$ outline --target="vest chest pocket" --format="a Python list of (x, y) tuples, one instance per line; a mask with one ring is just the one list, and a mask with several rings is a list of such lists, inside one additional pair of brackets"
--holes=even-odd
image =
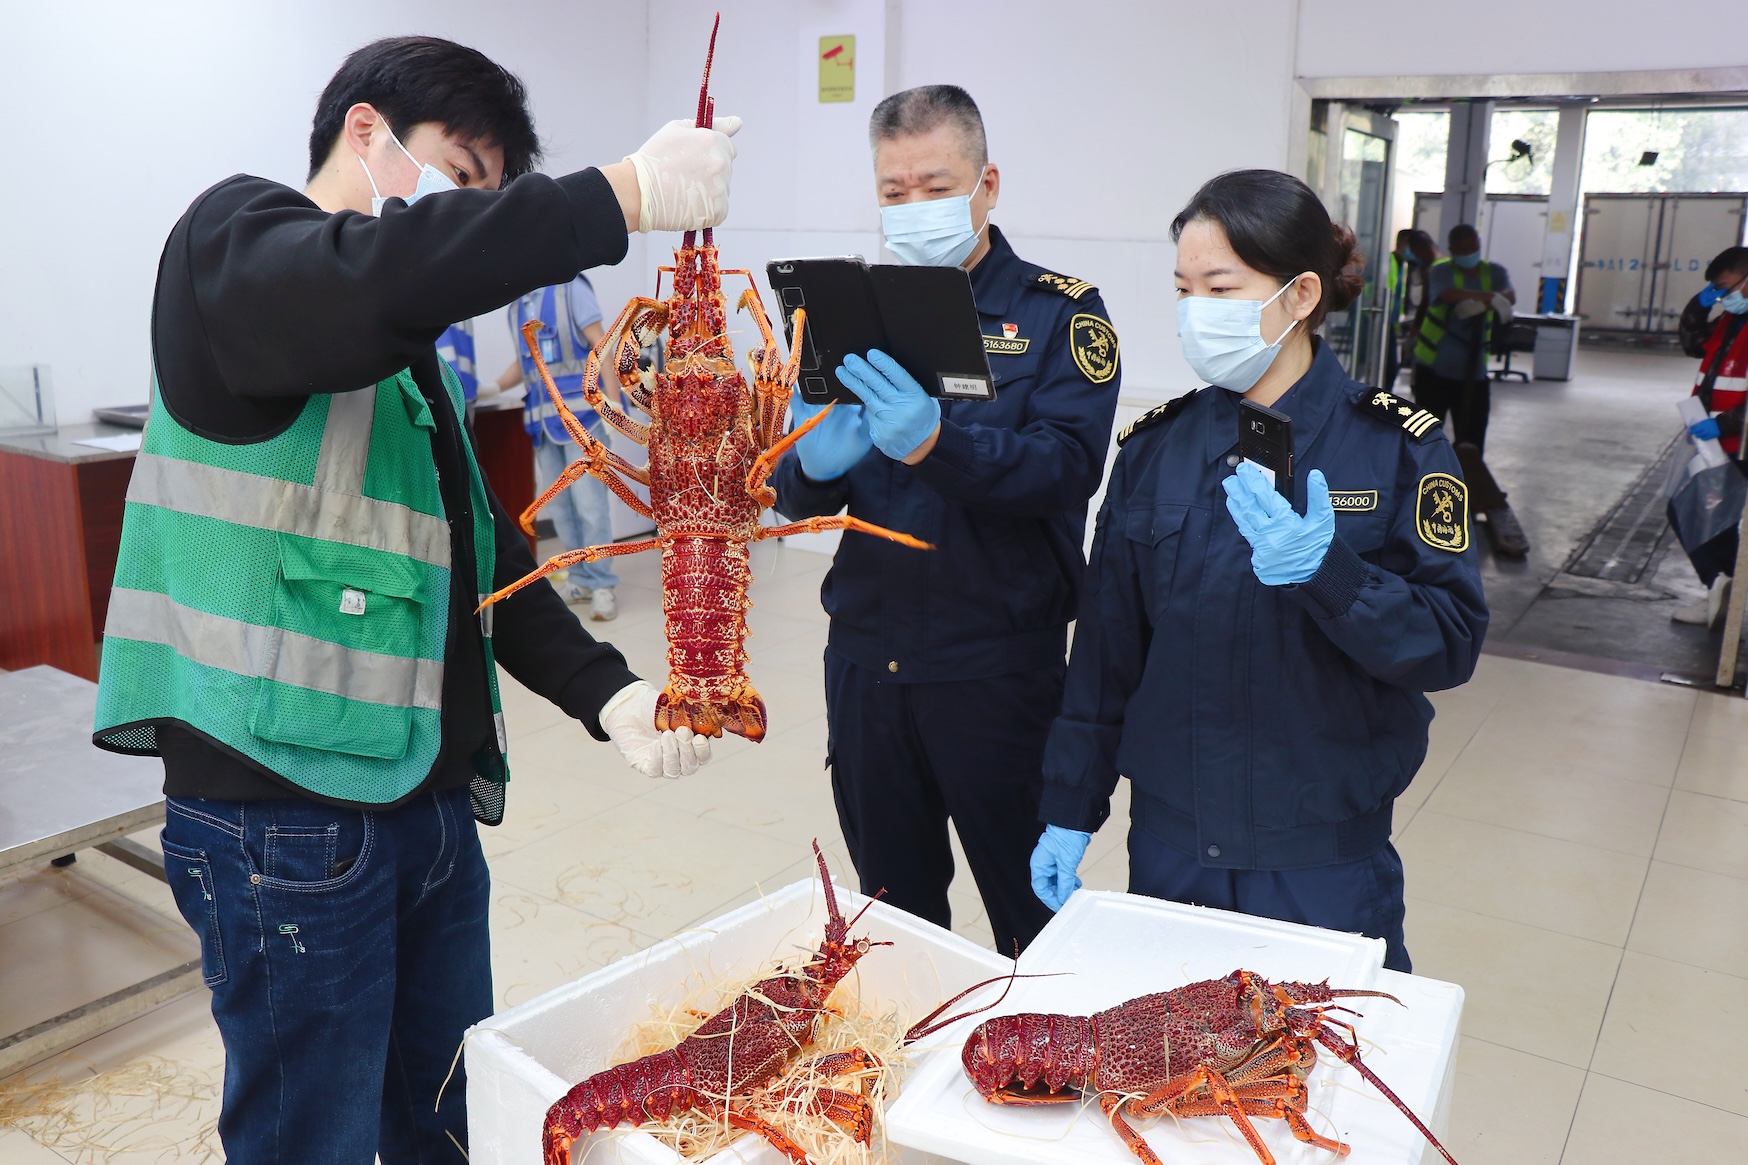
[(440, 705), (441, 664), (420, 660), (431, 637), (439, 656), (443, 637), (428, 635), (441, 610), (426, 610), (429, 587), (422, 564), (379, 551), (286, 535), (281, 537), (272, 616), (249, 729), (263, 740), (384, 759), (399, 759), (407, 753), (414, 707)]

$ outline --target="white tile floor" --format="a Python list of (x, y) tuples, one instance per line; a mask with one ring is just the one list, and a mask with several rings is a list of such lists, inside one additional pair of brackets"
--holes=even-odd
[[(1748, 1074), (1734, 1058), (1748, 1042), (1748, 721), (1748, 701), (1488, 657), (1469, 686), (1437, 696), (1430, 757), (1398, 808), (1397, 839), (1408, 868), (1408, 941), (1418, 972), (1464, 984), (1468, 996), (1450, 1147), (1464, 1165), (1744, 1160), (1748, 1153)], [(513, 683), (505, 685), (515, 773), (506, 825), (482, 833), (495, 880), (492, 920), (498, 1000), (512, 1005), (810, 871), (806, 842), (817, 835), (839, 875), (850, 878), (823, 769), (825, 727), (820, 672), (825, 623), (816, 601), (823, 556), (769, 545), (756, 551), (751, 673), (770, 705), (771, 736), (757, 748), (731, 739), (704, 773), (682, 782), (650, 782), (621, 767), (611, 750)], [(77, 1088), (51, 1105), (61, 1116), (20, 1116), (20, 1081), (0, 1085), (0, 1162), (15, 1163), (188, 1161), (217, 1150), (212, 1131), (223, 1058), (202, 997), (189, 997), (89, 1043), (48, 1069)], [(91, 853), (67, 871), (44, 867), (0, 884), (0, 1030), (12, 1032), (196, 953), (161, 884)], [(655, 561), (621, 559), (620, 620), (589, 627), (618, 644), (642, 675), (664, 672)], [(1094, 841), (1083, 872), (1092, 887), (1124, 888), (1123, 805)], [(991, 936), (974, 892), (962, 877), (953, 890), (956, 929), (986, 944)]]

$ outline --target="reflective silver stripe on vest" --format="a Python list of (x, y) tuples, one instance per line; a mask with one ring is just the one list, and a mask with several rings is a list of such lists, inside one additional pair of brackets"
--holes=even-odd
[(354, 649), (304, 635), (214, 615), (182, 605), (161, 593), (119, 588), (112, 590), (105, 636), (162, 644), (195, 663), (246, 676), (260, 677), (353, 700), (391, 706), (441, 710), (444, 664), (439, 661), (404, 658)]
[(137, 458), (126, 501), (197, 516), (389, 552), (445, 568), (450, 567), (450, 533), (444, 519), (414, 511), (404, 505), (233, 470), (141, 452)]
[(330, 396), (313, 484), (317, 489), (351, 495), (362, 495), (369, 455), (370, 441), (378, 390), (373, 387)]

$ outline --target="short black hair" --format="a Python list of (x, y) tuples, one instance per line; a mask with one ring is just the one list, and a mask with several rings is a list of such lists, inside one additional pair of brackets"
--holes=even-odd
[(1332, 221), (1321, 200), (1301, 179), (1279, 171), (1255, 169), (1227, 172), (1207, 181), (1171, 223), (1171, 236), (1175, 243), (1188, 223), (1205, 220), (1220, 225), (1233, 251), (1250, 268), (1284, 283), (1306, 272), (1316, 272), (1322, 283), (1322, 298), (1306, 321), (1307, 331), (1315, 330), (1329, 311), (1339, 311), (1348, 306), (1364, 287), (1363, 258), (1356, 252), (1354, 232)]
[(526, 90), (520, 79), (478, 51), (441, 38), (412, 36), (379, 39), (351, 53), (323, 90), (318, 102), (309, 143), (312, 180), (341, 136), (346, 111), (358, 102), (373, 105), (403, 142), (416, 124), (435, 123), (453, 136), (499, 147), (504, 156), (504, 184), (530, 171), (542, 152), (528, 107)]
[(1459, 223), (1451, 228), (1447, 236), (1448, 245), (1454, 246), (1459, 238), (1471, 239), (1479, 245), (1480, 239), (1479, 232), (1473, 224)]
[(1726, 273), (1748, 273), (1748, 247), (1732, 246), (1724, 250), (1712, 259), (1705, 270), (1704, 277), (1709, 282), (1713, 282)]
[(943, 124), (952, 124), (964, 137), (971, 160), (981, 170), (988, 162), (987, 142), (983, 120), (975, 102), (966, 90), (956, 85), (939, 84), (911, 88), (885, 98), (875, 108), (870, 116), (869, 135), (870, 146), (876, 148), (881, 140), (928, 132)]

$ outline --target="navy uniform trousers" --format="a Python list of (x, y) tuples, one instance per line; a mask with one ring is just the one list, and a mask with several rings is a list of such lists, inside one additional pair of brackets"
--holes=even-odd
[(988, 913), (997, 951), (1008, 955), (1030, 943), (1052, 915), (1030, 888), (1029, 856), (1042, 830), (1038, 817), (1045, 738), (1061, 704), (1065, 665), (961, 682), (894, 683), (828, 649), (825, 664), (833, 791), (841, 827), (865, 894), (881, 892), (889, 904), (947, 928), (951, 923), (947, 888), (955, 871), (947, 830), (950, 817)]

